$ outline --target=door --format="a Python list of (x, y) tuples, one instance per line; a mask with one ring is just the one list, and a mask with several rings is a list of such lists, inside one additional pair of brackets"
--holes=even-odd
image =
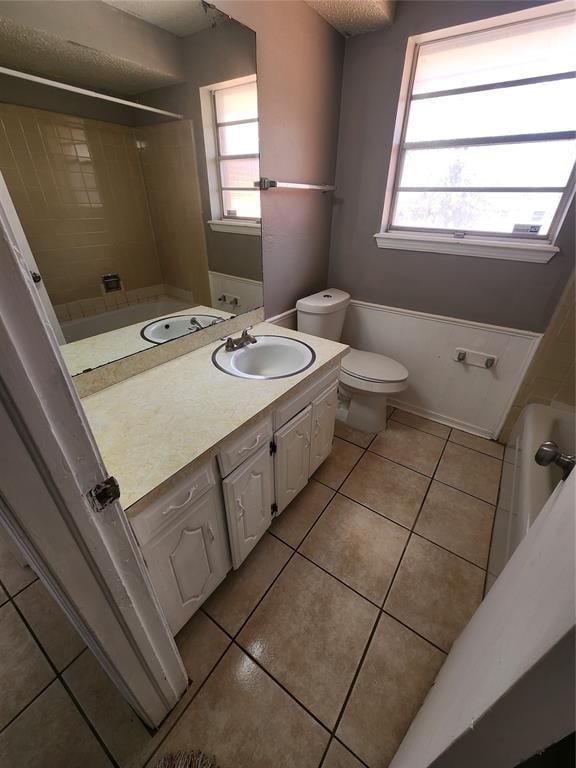
[(435, 682), (391, 763), (389, 768), (451, 768), (456, 765), (471, 768), (507, 768), (517, 765), (574, 731), (574, 631), (576, 620), (574, 539), (575, 535), (574, 500), (576, 496), (576, 473), (575, 469), (566, 481), (560, 483), (509, 560), (472, 618), (454, 644)]
[(337, 384), (334, 385), (317, 397), (312, 403), (312, 432), (310, 454), (310, 466), (309, 471), (310, 477), (331, 453), (333, 439), (337, 405)]
[(224, 578), (231, 566), (228, 548), (223, 506), (219, 488), (214, 488), (190, 505), (171, 526), (143, 548), (143, 554), (158, 598), (173, 634), (177, 633)]
[(275, 434), (276, 453), (275, 458), (275, 478), (276, 500), (278, 512), (282, 512), (295, 497), (307, 484), (309, 477), (310, 453), (310, 439), (312, 419), (312, 407), (309, 406), (291, 420)]
[(10, 230), (4, 197), (0, 196), (0, 423), (0, 526), (41, 579), (123, 695), (150, 726), (158, 726), (174, 706), (188, 684), (186, 673), (152, 588), (147, 572), (118, 500), (99, 507), (90, 497), (90, 490), (107, 479), (107, 473), (41, 303), (41, 299), (23, 255), (23, 245)]
[(232, 555), (233, 568), (238, 568), (260, 539), (271, 523), (272, 507), (274, 500), (273, 463), (269, 445), (265, 447), (241, 465), (227, 478), (223, 481), (223, 487)]

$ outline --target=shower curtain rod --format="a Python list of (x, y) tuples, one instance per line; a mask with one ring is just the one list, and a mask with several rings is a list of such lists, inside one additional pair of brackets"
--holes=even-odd
[(67, 84), (0, 66), (0, 74), (18, 78), (39, 84), (82, 95), (118, 104), (172, 118), (182, 119), (183, 115), (179, 114), (123, 99), (111, 96), (87, 89)]

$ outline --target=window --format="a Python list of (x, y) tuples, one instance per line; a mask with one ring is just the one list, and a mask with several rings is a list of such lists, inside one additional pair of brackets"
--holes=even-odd
[(246, 234), (259, 234), (260, 211), (260, 191), (253, 185), (259, 178), (259, 130), (257, 104), (257, 85), (255, 76), (213, 85), (204, 90), (203, 117), (212, 207), (212, 219), (209, 223), (213, 229), (229, 231), (233, 229)]
[(536, 10), (517, 13), (472, 25), (412, 38), (408, 51), (394, 153), (384, 211), (382, 232), (375, 235), (380, 247), (416, 249), (547, 262), (557, 250), (552, 244), (574, 191), (574, 163), (576, 155), (576, 15), (562, 2)]

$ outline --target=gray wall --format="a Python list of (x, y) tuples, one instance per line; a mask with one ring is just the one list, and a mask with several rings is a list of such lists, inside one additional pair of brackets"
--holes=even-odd
[(535, 264), (428, 253), (377, 249), (373, 236), (380, 227), (389, 160), (407, 37), (412, 35), (540, 4), (527, 2), (471, 2), (461, 0), (457, 2), (399, 2), (393, 25), (385, 30), (352, 38), (346, 42), (336, 181), (337, 189), (334, 202), (329, 275), (330, 286), (347, 290), (357, 299), (404, 308), (536, 331), (544, 331), (574, 265), (574, 205), (567, 217), (558, 242), (562, 251), (547, 264)]
[[(286, 181), (317, 183), (332, 183), (334, 179), (344, 39), (304, 2), (270, 2), (255, 0), (216, 0), (217, 7), (257, 32), (261, 150), (260, 164), (261, 175)], [(294, 307), (297, 298), (326, 287), (332, 206), (331, 195), (312, 192), (273, 190), (262, 194), (264, 282), (265, 311), (268, 317)]]
[[(256, 37), (253, 31), (234, 21), (223, 20), (215, 27), (196, 33), (182, 40), (185, 83), (140, 94), (138, 100), (148, 104), (184, 114), (193, 121), (198, 159), (198, 167), (204, 222), (211, 218), (209, 190), (206, 165), (199, 90), (203, 86), (256, 73)], [(206, 226), (206, 236), (209, 265), (211, 270), (256, 280), (262, 280), (261, 237), (214, 232)], [(150, 123), (151, 119), (144, 112), (137, 117), (142, 124)]]

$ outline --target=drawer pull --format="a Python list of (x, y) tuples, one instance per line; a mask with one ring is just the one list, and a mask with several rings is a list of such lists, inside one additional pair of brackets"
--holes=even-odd
[(215, 535), (211, 524), (209, 523), (207, 527), (208, 527), (208, 531), (212, 542), (216, 541), (215, 540)]
[(252, 445), (243, 447), (237, 450), (237, 454), (240, 455), (245, 452), (248, 451), (255, 449), (259, 444), (262, 437), (261, 433), (259, 433), (256, 438), (253, 444)]
[(192, 499), (194, 494), (199, 488), (199, 484), (195, 484), (189, 491), (187, 496), (184, 502), (180, 504), (176, 505), (170, 505), (169, 507), (162, 511), (162, 515), (164, 516), (168, 514), (172, 511), (180, 509), (186, 506)]
[(239, 507), (240, 511), (238, 517), (239, 521), (243, 518), (246, 511), (245, 507), (243, 506), (241, 498), (237, 498), (236, 501), (238, 507)]

